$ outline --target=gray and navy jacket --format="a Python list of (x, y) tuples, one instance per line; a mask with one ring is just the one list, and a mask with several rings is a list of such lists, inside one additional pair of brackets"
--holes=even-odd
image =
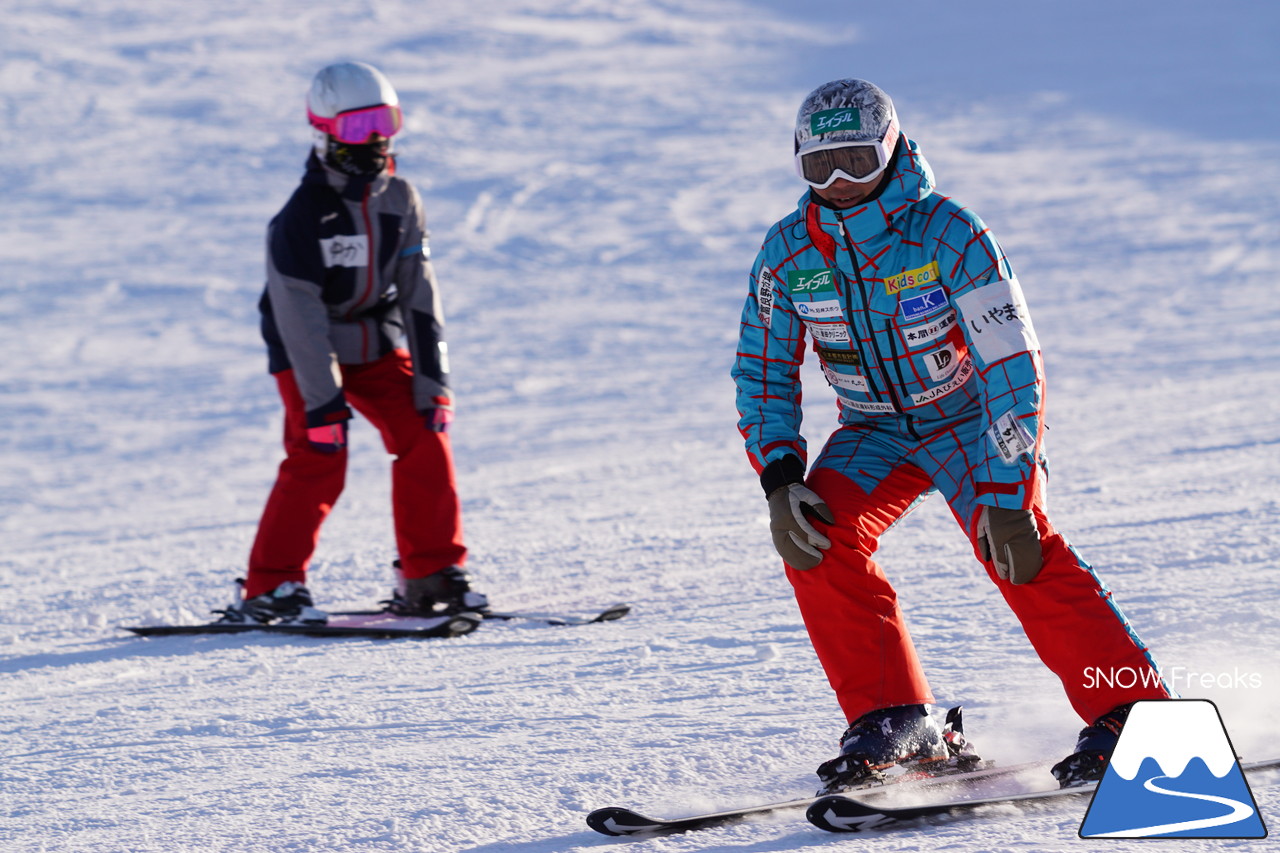
[(447, 384), (448, 366), (439, 293), (430, 261), (421, 197), (409, 182), (386, 171), (371, 180), (357, 180), (325, 167), (313, 152), (300, 185), (267, 230), (267, 282), (260, 304), (263, 336), (267, 344), (271, 374), (292, 369), (306, 407), (308, 428), (350, 419), (338, 365), (374, 362), (406, 341), (413, 365), (414, 406), (422, 413), (453, 403)]

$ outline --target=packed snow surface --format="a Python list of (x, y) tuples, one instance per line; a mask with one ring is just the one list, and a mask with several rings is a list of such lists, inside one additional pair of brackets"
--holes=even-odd
[[(791, 171), (791, 120), (806, 91), (834, 77), (864, 76), (894, 95), (905, 133), (919, 141), (945, 192), (976, 209), (1006, 248), (1029, 301), (1048, 367), (1053, 518), (1107, 582), (1179, 692), (1215, 701), (1241, 756), (1274, 753), (1280, 676), (1280, 300), (1280, 189), (1278, 5), (1252, 2), (919, 2), (911, 4), (744, 0), (361, 0), (353, 3), (6, 0), (0, 40), (0, 216), (0, 541), (0, 847), (7, 851), (460, 851), (542, 853), (611, 849), (582, 819), (594, 807), (626, 804), (658, 816), (808, 794), (844, 726), (769, 543), (765, 502), (739, 444), (729, 371), (748, 269), (768, 225), (790, 211), (803, 188)], [(398, 166), (424, 193), (447, 314), (459, 415), (453, 432), (474, 576), (498, 606), (583, 613), (622, 600), (636, 605), (624, 621), (581, 628), (496, 623), (462, 639), (418, 642), (239, 636), (138, 639), (121, 625), (199, 620), (230, 601), (280, 456), (280, 408), (257, 330), (264, 226), (296, 186), (310, 139), (302, 99), (313, 72), (340, 58), (377, 63), (396, 85), (407, 113)], [(887, 536), (879, 556), (898, 588), (941, 706), (964, 704), (969, 733), (985, 756), (1006, 763), (1065, 754), (1080, 725), (936, 498)], [(371, 427), (356, 423), (348, 489), (325, 530), (310, 582), (322, 607), (368, 606), (391, 590), (387, 460)], [(1083, 800), (880, 832), (878, 850), (1078, 850)], [(825, 835), (794, 813), (682, 836), (623, 843), (636, 852), (854, 850), (868, 842)], [(833, 396), (809, 365), (805, 434), (818, 447), (835, 423)], [(1254, 781), (1263, 817), (1280, 824), (1276, 779)], [(1226, 849), (1230, 842), (1202, 840), (1177, 849)]]

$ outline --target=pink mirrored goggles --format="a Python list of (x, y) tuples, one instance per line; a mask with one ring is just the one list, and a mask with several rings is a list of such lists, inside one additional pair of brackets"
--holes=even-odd
[(314, 128), (333, 137), (341, 142), (349, 144), (366, 144), (371, 136), (376, 134), (383, 137), (390, 138), (400, 131), (403, 125), (402, 113), (399, 106), (384, 104), (341, 112), (333, 118), (319, 117), (308, 109), (308, 118)]

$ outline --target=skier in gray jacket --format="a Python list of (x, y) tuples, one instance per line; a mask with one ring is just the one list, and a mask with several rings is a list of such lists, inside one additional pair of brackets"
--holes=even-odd
[(459, 500), (448, 433), (453, 407), (439, 293), (430, 260), (422, 201), (412, 184), (396, 175), (390, 140), (403, 126), (398, 97), (384, 74), (364, 63), (336, 63), (319, 71), (307, 97), (308, 117), (317, 137), (302, 182), (267, 230), (267, 284), (260, 303), (263, 336), (285, 410), (285, 456), (259, 525), (240, 599), (222, 617), (231, 622), (314, 623), (328, 619), (313, 603), (305, 577), (323, 522), (343, 489), (347, 457), (347, 427), (354, 408), (378, 428), (387, 451), (393, 455), (391, 495), (398, 556), (391, 610), (412, 615), (484, 610), (488, 599), (469, 588)]

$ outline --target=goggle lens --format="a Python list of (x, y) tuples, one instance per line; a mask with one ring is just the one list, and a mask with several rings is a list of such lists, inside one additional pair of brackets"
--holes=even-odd
[(893, 157), (900, 133), (895, 119), (889, 124), (881, 140), (873, 142), (830, 143), (822, 147), (798, 154), (796, 158), (796, 168), (799, 175), (812, 186), (819, 189), (827, 188), (838, 178), (864, 183), (873, 180), (885, 170)]
[(309, 113), (311, 124), (319, 130), (346, 144), (365, 144), (373, 134), (388, 138), (392, 137), (402, 129), (403, 121), (401, 109), (394, 105), (379, 105), (375, 106), (342, 112), (332, 119), (324, 118)]
[(802, 175), (806, 181), (816, 184), (824, 184), (836, 170), (842, 171), (854, 178), (862, 179), (871, 175), (881, 167), (880, 143), (869, 143), (809, 152), (801, 156)]

